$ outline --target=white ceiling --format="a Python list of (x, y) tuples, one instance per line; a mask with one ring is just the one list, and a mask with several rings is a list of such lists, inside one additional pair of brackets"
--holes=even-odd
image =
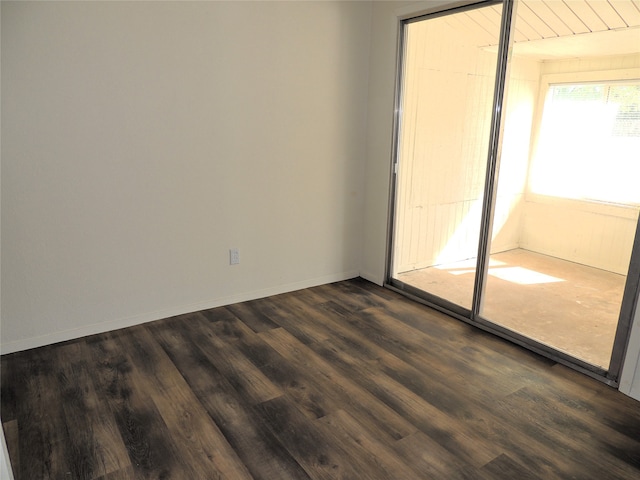
[[(514, 54), (532, 56), (541, 59), (550, 59), (635, 53), (640, 51), (640, 0), (521, 0), (518, 7), (514, 35)], [(482, 46), (491, 48), (497, 46), (499, 28), (501, 5), (469, 11), (454, 20), (458, 28), (463, 28), (481, 40)]]
[(640, 52), (640, 26), (626, 29), (581, 34), (577, 35), (536, 40), (515, 43), (513, 53), (517, 55), (533, 57), (540, 59), (557, 59), (564, 58), (629, 54)]

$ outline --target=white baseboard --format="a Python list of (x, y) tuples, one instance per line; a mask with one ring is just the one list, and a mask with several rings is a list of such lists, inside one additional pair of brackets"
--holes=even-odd
[(188, 313), (261, 298), (325, 284), (354, 278), (359, 276), (359, 272), (351, 271), (314, 278), (287, 284), (210, 300), (142, 314), (111, 321), (94, 324), (44, 335), (0, 344), (0, 350), (3, 355), (79, 338), (90, 335), (102, 333)]

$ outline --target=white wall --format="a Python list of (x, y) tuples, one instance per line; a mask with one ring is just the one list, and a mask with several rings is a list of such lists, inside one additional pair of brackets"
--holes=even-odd
[[(361, 2), (2, 2), (2, 349), (4, 353), (203, 308), (356, 276), (359, 272), (362, 235), (369, 47), (372, 4)], [(229, 247), (240, 247), (241, 265), (229, 266)]]

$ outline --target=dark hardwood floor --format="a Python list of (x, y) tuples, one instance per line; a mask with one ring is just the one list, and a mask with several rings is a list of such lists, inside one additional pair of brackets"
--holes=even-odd
[(635, 479), (640, 478), (640, 403), (603, 384), (363, 280), (357, 279), (158, 321), (139, 326), (2, 357), (1, 416), (16, 479), (292, 479)]

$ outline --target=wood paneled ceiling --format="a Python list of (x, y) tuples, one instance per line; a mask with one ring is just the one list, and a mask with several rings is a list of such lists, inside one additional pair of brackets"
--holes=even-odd
[[(514, 38), (516, 44), (514, 48), (517, 54), (532, 55), (544, 58), (630, 53), (640, 52), (640, 0), (521, 0), (518, 7)], [(457, 15), (448, 19), (454, 28), (462, 28), (480, 40), (481, 46), (497, 46), (501, 6), (492, 7), (467, 11), (464, 15)]]

